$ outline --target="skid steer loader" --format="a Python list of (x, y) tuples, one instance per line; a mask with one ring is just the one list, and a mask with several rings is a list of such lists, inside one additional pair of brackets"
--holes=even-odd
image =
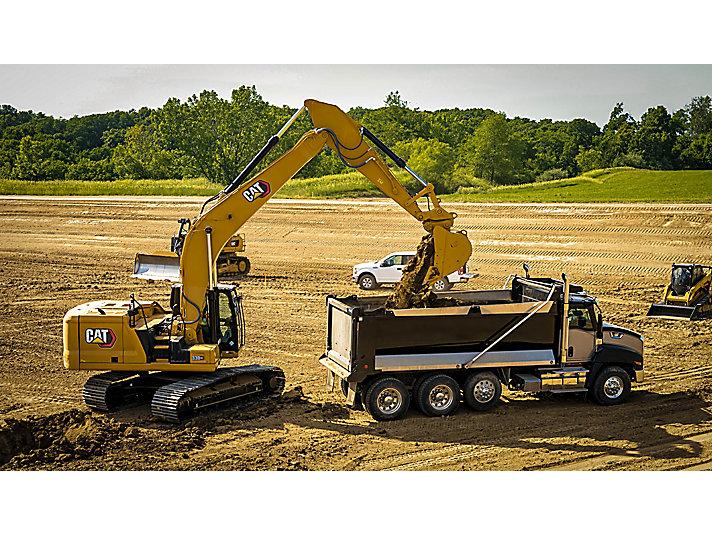
[(710, 293), (710, 287), (712, 280), (712, 266), (706, 266), (694, 263), (673, 264), (670, 282), (667, 286), (662, 301), (652, 305), (647, 314), (648, 317), (682, 320), (690, 320), (698, 318), (712, 318), (712, 301)]

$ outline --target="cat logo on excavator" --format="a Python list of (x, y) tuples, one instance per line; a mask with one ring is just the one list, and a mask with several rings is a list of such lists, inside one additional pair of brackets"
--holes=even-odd
[(111, 348), (114, 344), (116, 340), (116, 336), (112, 330), (107, 328), (87, 328), (85, 331), (85, 339), (88, 344), (96, 344), (102, 348)]
[(266, 196), (271, 192), (271, 188), (269, 183), (263, 180), (259, 180), (253, 184), (246, 190), (243, 193), (244, 198), (249, 202), (253, 202), (257, 198), (261, 198)]

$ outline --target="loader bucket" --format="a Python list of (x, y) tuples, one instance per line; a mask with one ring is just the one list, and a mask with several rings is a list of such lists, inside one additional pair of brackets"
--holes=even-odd
[(169, 252), (160, 252), (152, 254), (145, 254), (137, 253), (134, 265), (134, 273), (131, 277), (150, 280), (154, 280), (180, 282), (180, 259), (175, 253)]
[(680, 320), (692, 320), (695, 314), (696, 308), (687, 306), (670, 305), (662, 303), (652, 304), (647, 314), (647, 317)]
[(452, 232), (440, 226), (436, 226), (433, 230), (434, 252), (434, 265), (429, 271), (424, 282), (426, 286), (428, 286), (445, 276), (457, 270), (463, 266), (471, 256), (472, 250), (471, 244), (465, 233), (457, 232)]

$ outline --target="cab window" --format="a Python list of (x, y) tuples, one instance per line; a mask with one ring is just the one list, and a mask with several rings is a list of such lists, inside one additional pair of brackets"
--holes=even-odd
[(381, 266), (385, 267), (389, 267), (395, 265), (397, 260), (399, 261), (400, 257), (401, 256), (395, 255), (393, 255), (386, 258), (386, 259), (382, 261)]
[(693, 285), (698, 283), (704, 276), (704, 272), (701, 266), (695, 266), (693, 271), (692, 282)]
[(407, 265), (414, 256), (412, 255), (404, 255), (399, 258), (401, 258), (400, 265)]
[(225, 293), (219, 293), (219, 314), (220, 318), (219, 323), (219, 328), (220, 342), (221, 346), (227, 350), (233, 349), (236, 345), (235, 333), (232, 308), (230, 304), (230, 295)]
[(569, 328), (577, 328), (585, 330), (595, 330), (591, 314), (591, 310), (580, 308), (570, 308), (568, 318)]

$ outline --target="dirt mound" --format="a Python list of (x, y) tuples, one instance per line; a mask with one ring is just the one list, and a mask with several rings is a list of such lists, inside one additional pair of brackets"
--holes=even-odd
[(106, 444), (111, 442), (122, 436), (126, 426), (94, 416), (90, 413), (77, 410), (72, 410), (44, 417), (34, 416), (24, 420), (6, 419), (0, 422), (0, 465), (7, 469), (28, 466), (37, 463), (50, 463), (54, 461), (62, 461), (72, 458), (84, 458), (101, 453)]
[(390, 309), (401, 309), (417, 307), (425, 307), (428, 301), (434, 298), (431, 292), (423, 284), (429, 268), (433, 265), (434, 257), (434, 240), (432, 234), (426, 234), (422, 239), (416, 250), (416, 254), (402, 270), (402, 278), (395, 286), (393, 292), (386, 301), (385, 306)]

